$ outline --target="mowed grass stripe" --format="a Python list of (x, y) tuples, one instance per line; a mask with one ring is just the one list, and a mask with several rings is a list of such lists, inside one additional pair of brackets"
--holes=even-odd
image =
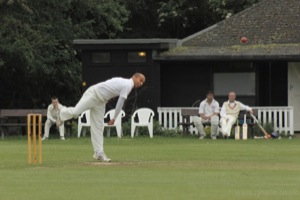
[(300, 152), (299, 148), (300, 140), (250, 140), (246, 141), (222, 140), (206, 140), (200, 141), (196, 138), (182, 137), (169, 138), (163, 137), (155, 137), (151, 140), (147, 137), (137, 137), (133, 139), (125, 138), (120, 140), (116, 138), (105, 138), (105, 151), (114, 161), (110, 164), (104, 164), (93, 161), (92, 156), (93, 152), (89, 138), (72, 138), (64, 142), (56, 139), (50, 140), (43, 143), (43, 165), (27, 165), (27, 143), (26, 138), (11, 138), (0, 141), (0, 150), (1, 160), (0, 169), (1, 195), (7, 199), (145, 199), (280, 199), (298, 199), (300, 194), (297, 189), (300, 181)]

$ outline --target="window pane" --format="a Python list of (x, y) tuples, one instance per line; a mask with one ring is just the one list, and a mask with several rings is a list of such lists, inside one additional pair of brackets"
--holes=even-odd
[(215, 95), (221, 95), (227, 96), (230, 91), (234, 91), (237, 95), (255, 95), (255, 73), (215, 73), (214, 76), (214, 89)]
[(134, 62), (138, 63), (139, 62), (146, 62), (146, 52), (128, 52), (128, 62), (132, 62), (130, 63)]
[(94, 52), (96, 53), (92, 53), (92, 63), (110, 63), (110, 53), (106, 52)]

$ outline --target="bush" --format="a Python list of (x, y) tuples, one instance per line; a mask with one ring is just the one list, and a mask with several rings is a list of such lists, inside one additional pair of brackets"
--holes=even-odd
[[(162, 136), (173, 137), (178, 135), (181, 133), (179, 129), (171, 129), (173, 130), (166, 129), (161, 126), (157, 120), (154, 120), (153, 123), (153, 135), (156, 136)], [(131, 134), (131, 120), (129, 120), (127, 121), (122, 123), (123, 135), (124, 136), (130, 136)], [(138, 135), (149, 135), (148, 128), (146, 127), (137, 127), (138, 129)]]
[(131, 134), (131, 123), (130, 119), (127, 121), (122, 123), (122, 126), (123, 136), (130, 136)]
[[(153, 123), (153, 135), (156, 136), (160, 136), (173, 137), (177, 136), (181, 134), (181, 130), (178, 128), (169, 130), (162, 127), (157, 120), (154, 120)], [(122, 126), (123, 136), (131, 136), (131, 120), (128, 120), (124, 122), (123, 121)], [(137, 127), (138, 129), (138, 134), (141, 136), (145, 136), (143, 135), (149, 136), (148, 128), (146, 127)], [(73, 122), (72, 124), (72, 128), (71, 132), (72, 136), (77, 136), (77, 132), (78, 124)], [(111, 130), (111, 136), (117, 136), (116, 131), (113, 127)], [(90, 127), (84, 127), (82, 128), (86, 128), (86, 135), (90, 135)], [(106, 137), (107, 128), (105, 128), (104, 130), (104, 134)]]
[(175, 137), (179, 135), (181, 135), (181, 130), (178, 128), (174, 129), (163, 129), (162, 134), (162, 136), (171, 137)]
[[(72, 121), (72, 124), (70, 121), (67, 123), (71, 123), (72, 126), (70, 136), (74, 137), (73, 136), (77, 137), (78, 128), (78, 124), (77, 121)], [(89, 136), (90, 134), (90, 127), (82, 127), (81, 137), (82, 135), (83, 137), (85, 133), (85, 136)]]
[[(263, 128), (265, 129), (268, 134), (270, 134), (274, 131), (274, 127), (273, 123), (264, 123), (266, 124), (262, 124)], [(257, 124), (258, 123), (256, 123), (253, 128), (253, 132), (254, 136), (262, 136), (263, 134), (261, 130)]]

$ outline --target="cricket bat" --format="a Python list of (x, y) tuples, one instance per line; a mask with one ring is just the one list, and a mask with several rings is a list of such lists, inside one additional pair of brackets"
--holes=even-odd
[(240, 138), (240, 127), (237, 119), (237, 123), (235, 129), (235, 140), (239, 140)]
[(247, 140), (248, 132), (248, 126), (246, 120), (246, 114), (244, 114), (244, 118), (243, 129), (243, 140)]
[(257, 119), (252, 113), (251, 116), (254, 120), (257, 125), (258, 125), (261, 130), (265, 135), (266, 140), (267, 139), (271, 138), (271, 135), (266, 132), (266, 131), (261, 125)]

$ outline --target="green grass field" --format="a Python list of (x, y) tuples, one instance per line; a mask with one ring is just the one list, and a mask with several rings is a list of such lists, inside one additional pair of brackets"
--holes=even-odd
[(33, 200), (56, 199), (89, 200), (98, 199), (171, 199), (250, 199), (299, 199), (300, 193), (300, 140), (298, 139), (236, 141), (232, 140), (205, 140), (201, 141), (192, 137), (155, 137), (151, 140), (147, 137), (125, 138), (120, 140), (116, 138), (105, 138), (105, 150), (108, 156), (113, 160), (111, 164), (96, 162), (92, 159), (92, 146), (89, 138), (73, 138), (63, 141), (53, 139), (43, 143), (43, 164), (27, 165), (27, 139), (23, 138), (6, 138), (0, 141), (0, 180), (1, 184), (0, 191), (1, 199), (18, 200), (29, 199)]

